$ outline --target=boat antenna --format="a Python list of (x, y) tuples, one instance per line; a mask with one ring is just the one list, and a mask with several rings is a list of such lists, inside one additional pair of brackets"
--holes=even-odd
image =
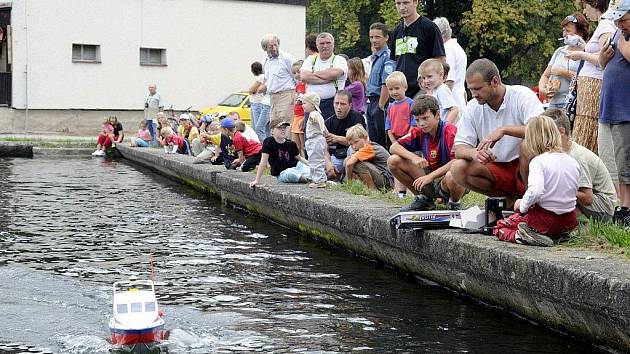
[(153, 250), (151, 250), (150, 255), (150, 266), (151, 278), (154, 284), (156, 282), (156, 278), (154, 269), (154, 265)]

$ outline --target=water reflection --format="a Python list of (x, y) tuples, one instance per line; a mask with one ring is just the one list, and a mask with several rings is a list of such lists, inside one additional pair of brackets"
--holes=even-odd
[[(106, 162), (96, 159), (73, 159), (0, 160), (0, 171), (6, 178), (0, 190), (7, 198), (3, 205), (11, 216), (0, 235), (0, 264), (6, 263), (9, 271), (17, 272), (15, 267), (27, 267), (20, 279), (36, 279), (45, 285), (31, 284), (31, 291), (45, 289), (47, 302), (62, 298), (72, 298), (90, 313), (85, 315), (69, 304), (58, 323), (77, 322), (65, 329), (38, 324), (37, 318), (29, 320), (49, 341), (32, 338), (29, 344), (54, 348), (55, 352), (86, 353), (109, 352), (107, 325), (110, 314), (110, 287), (113, 282), (135, 275), (141, 278), (149, 277), (149, 254), (153, 251), (158, 279), (157, 296), (166, 313), (165, 320), (172, 334), (165, 347), (171, 353), (242, 352), (425, 352), (440, 353), (467, 352), (500, 353), (513, 352), (588, 353), (594, 349), (502, 313), (454, 296), (438, 287), (411, 283), (366, 261), (329, 249), (286, 230), (221, 206), (162, 178), (119, 162)], [(37, 306), (54, 313), (54, 307), (35, 301), (24, 301), (23, 289), (3, 301), (16, 303), (14, 313), (23, 313)], [(24, 323), (16, 319), (7, 324), (17, 329), (7, 336), (0, 331), (0, 342), (23, 341)], [(0, 278), (0, 287), (9, 286)]]

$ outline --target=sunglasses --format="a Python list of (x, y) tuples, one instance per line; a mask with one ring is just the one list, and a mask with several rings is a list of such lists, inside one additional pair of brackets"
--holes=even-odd
[(577, 23), (578, 21), (576, 17), (572, 15), (570, 15), (565, 18), (565, 21), (573, 23)]

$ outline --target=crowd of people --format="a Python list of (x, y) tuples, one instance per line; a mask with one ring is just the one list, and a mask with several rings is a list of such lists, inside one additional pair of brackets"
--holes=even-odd
[[(250, 187), (256, 188), (267, 166), (281, 183), (307, 183), (310, 188), (324, 188), (330, 183), (344, 183), (355, 178), (371, 188), (389, 189), (402, 198), (410, 191), (415, 197), (402, 211), (434, 210), (439, 198), (447, 209), (460, 210), (462, 197), (471, 191), (494, 197), (505, 197), (516, 213), (498, 223), (493, 232), (500, 240), (549, 247), (576, 227), (578, 215), (630, 227), (630, 110), (626, 108), (630, 93), (626, 86), (630, 79), (630, 0), (593, 0), (582, 0), (585, 16), (577, 11), (562, 20), (564, 46), (556, 50), (540, 80), (541, 93), (551, 99), (547, 111), (530, 87), (503, 84), (498, 67), (489, 59), (478, 59), (468, 65), (466, 54), (453, 36), (447, 18), (428, 19), (417, 12), (418, 0), (394, 0), (402, 20), (391, 32), (384, 23), (373, 23), (368, 31), (373, 55), (363, 59), (336, 54), (334, 36), (326, 32), (305, 37), (305, 58), (300, 61), (281, 49), (278, 35), (264, 35), (260, 44), (266, 55), (263, 61), (251, 63), (254, 81), (251, 87), (251, 128), (234, 112), (216, 119), (205, 117), (195, 126), (188, 114), (181, 114), (176, 131), (164, 116), (161, 98), (153, 84), (145, 101), (145, 118), (130, 146), (162, 145), (165, 152), (194, 155), (193, 163), (223, 164), (226, 168), (249, 171), (259, 166)], [(123, 139), (107, 122), (99, 140), (99, 152), (109, 143)], [(591, 36), (587, 19), (599, 23)], [(468, 100), (466, 85), (472, 98)]]

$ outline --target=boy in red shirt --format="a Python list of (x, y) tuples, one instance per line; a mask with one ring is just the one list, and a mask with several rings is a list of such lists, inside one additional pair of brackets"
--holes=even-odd
[[(163, 127), (160, 132), (163, 138), (161, 142), (164, 148), (165, 153), (175, 153), (186, 154), (186, 149), (184, 143), (184, 138), (176, 135), (171, 127)], [(171, 148), (171, 150), (168, 149)]]
[(466, 190), (454, 181), (449, 171), (454, 157), (453, 146), (457, 127), (440, 119), (440, 109), (437, 101), (434, 97), (423, 95), (415, 100), (411, 111), (416, 122), (416, 127), (407, 135), (401, 138), (391, 146), (390, 151), (392, 155), (388, 160), (388, 167), (395, 178), (410, 189), (415, 195), (414, 201), (408, 206), (401, 208), (401, 211), (412, 211), (431, 210), (435, 208), (434, 200), (438, 197), (442, 197), (448, 210), (461, 210), (460, 198), (465, 194)]
[(244, 137), (241, 132), (236, 130), (235, 121), (231, 118), (226, 118), (221, 121), (221, 126), (224, 130), (224, 134), (232, 140), (234, 148), (238, 155), (238, 158), (233, 161), (230, 167), (235, 169), (240, 166), (242, 171), (245, 172), (252, 170), (260, 163), (262, 146), (260, 143), (253, 140), (249, 140)]

